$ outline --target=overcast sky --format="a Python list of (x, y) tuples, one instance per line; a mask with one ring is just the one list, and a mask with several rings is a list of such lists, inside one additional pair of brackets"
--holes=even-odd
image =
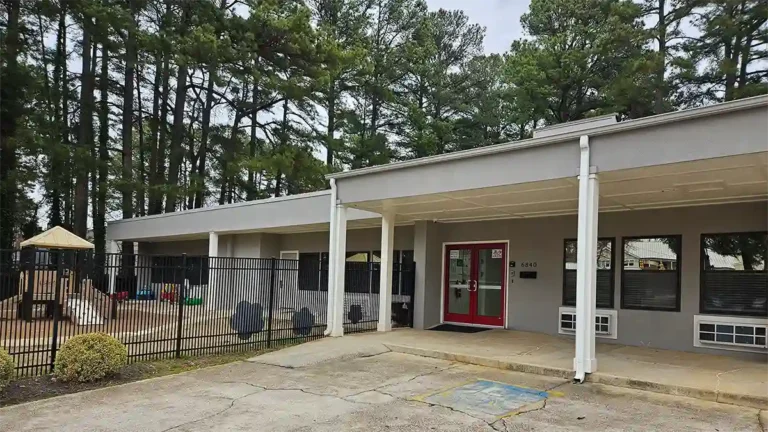
[(502, 53), (508, 50), (513, 40), (522, 36), (522, 31), (520, 23), (520, 18), (523, 13), (527, 12), (530, 0), (426, 0), (430, 10), (444, 9), (453, 10), (459, 9), (463, 10), (472, 23), (477, 23), (486, 28), (486, 34), (484, 43), (485, 53)]

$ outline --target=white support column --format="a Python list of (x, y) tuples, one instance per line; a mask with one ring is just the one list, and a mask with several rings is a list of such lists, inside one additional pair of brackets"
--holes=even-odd
[(586, 374), (596, 371), (597, 365), (595, 354), (595, 320), (596, 298), (596, 278), (598, 187), (596, 174), (591, 172), (589, 138), (583, 135), (580, 139), (581, 159), (580, 163), (577, 250), (576, 334), (576, 355), (574, 359), (575, 379), (583, 382)]
[(208, 256), (209, 260), (208, 267), (208, 280), (206, 306), (207, 310), (212, 310), (217, 307), (218, 295), (218, 291), (219, 264), (217, 261), (219, 246), (219, 237), (217, 232), (209, 232), (209, 241)]
[(334, 247), (334, 262), (330, 265), (334, 265), (334, 281), (332, 288), (333, 314), (333, 327), (330, 336), (337, 337), (343, 336), (345, 287), (346, 240), (347, 231), (346, 227), (347, 225), (346, 208), (341, 204), (337, 204), (335, 213), (336, 221), (336, 227)]
[(395, 215), (391, 213), (382, 214), (381, 251), (379, 297), (379, 316), (377, 329), (381, 332), (391, 331), (392, 327), (392, 286), (393, 264), (394, 242)]
[(334, 288), (335, 282), (335, 260), (337, 237), (337, 225), (338, 221), (336, 216), (337, 194), (335, 179), (330, 179), (331, 192), (330, 213), (329, 251), (328, 262), (327, 301), (326, 324), (326, 329), (324, 335), (329, 336), (333, 329), (333, 319), (335, 316), (335, 306), (334, 302), (335, 294)]
[(109, 293), (114, 295), (115, 291), (116, 279), (117, 272), (120, 266), (120, 260), (121, 258), (117, 255), (119, 251), (117, 241), (111, 240), (108, 245), (108, 254), (106, 263), (109, 275)]

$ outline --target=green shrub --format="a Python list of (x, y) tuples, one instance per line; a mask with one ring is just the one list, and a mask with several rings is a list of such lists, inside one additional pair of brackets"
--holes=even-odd
[(94, 381), (116, 373), (127, 363), (127, 347), (115, 338), (104, 333), (91, 333), (73, 337), (65, 342), (57, 354), (54, 366), (54, 376), (61, 381), (74, 381), (85, 382)]
[(0, 389), (7, 385), (13, 375), (15, 369), (15, 365), (13, 359), (10, 354), (6, 351), (0, 347)]

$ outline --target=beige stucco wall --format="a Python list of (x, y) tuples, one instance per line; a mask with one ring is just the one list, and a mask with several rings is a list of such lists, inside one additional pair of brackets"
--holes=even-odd
[[(727, 354), (728, 351), (697, 348), (693, 347), (693, 316), (699, 313), (700, 237), (702, 233), (708, 233), (768, 230), (768, 204), (756, 203), (605, 213), (599, 215), (599, 237), (616, 237), (616, 260), (614, 309), (618, 310), (618, 338), (614, 340), (600, 339), (605, 342), (670, 349)], [(566, 238), (575, 238), (577, 231), (577, 216), (560, 217), (453, 224), (438, 224), (438, 235), (441, 243), (471, 241), (509, 241), (509, 259), (517, 262), (532, 261), (537, 263), (537, 279), (510, 278), (507, 301), (507, 328), (556, 334), (558, 330), (558, 309), (562, 302), (563, 272), (563, 243)], [(682, 235), (681, 272), (681, 312), (671, 312), (628, 310), (621, 309), (621, 276), (620, 267), (622, 236), (639, 236), (644, 235)], [(431, 290), (426, 297), (425, 307), (440, 308), (440, 291)], [(428, 278), (440, 280), (440, 271), (432, 268)], [(436, 323), (432, 320), (424, 325)]]

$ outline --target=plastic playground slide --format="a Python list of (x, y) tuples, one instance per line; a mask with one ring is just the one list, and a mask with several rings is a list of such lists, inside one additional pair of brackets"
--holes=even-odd
[(68, 301), (68, 307), (70, 312), (70, 316), (74, 324), (79, 325), (91, 325), (102, 324), (103, 320), (97, 310), (93, 307), (89, 301), (80, 299), (70, 298)]

